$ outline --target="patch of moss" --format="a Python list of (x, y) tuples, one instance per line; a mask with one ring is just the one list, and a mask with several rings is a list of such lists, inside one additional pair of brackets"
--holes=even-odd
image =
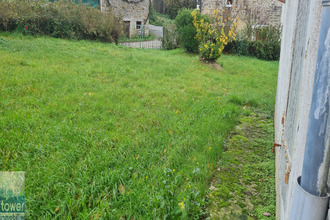
[[(222, 158), (218, 163), (218, 168), (214, 175), (212, 182), (212, 195), (213, 193), (208, 209), (210, 219), (275, 219), (275, 167), (274, 156), (271, 152), (271, 148), (273, 141), (273, 125), (272, 118), (266, 117), (260, 114), (250, 113), (252, 114), (241, 116), (239, 125), (232, 131), (225, 144), (225, 151)], [(266, 217), (261, 214), (266, 211), (273, 215), (270, 217)]]

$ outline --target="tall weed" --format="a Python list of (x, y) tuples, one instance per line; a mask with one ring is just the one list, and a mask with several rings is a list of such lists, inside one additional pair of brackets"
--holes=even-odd
[(171, 26), (164, 27), (163, 32), (164, 30), (164, 37), (162, 39), (163, 48), (166, 50), (170, 50), (175, 49), (179, 47), (179, 38), (178, 34), (175, 30), (175, 26), (173, 25)]

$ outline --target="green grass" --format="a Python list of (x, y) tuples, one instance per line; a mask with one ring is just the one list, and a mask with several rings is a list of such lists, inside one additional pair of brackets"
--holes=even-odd
[(27, 218), (90, 219), (94, 218), (115, 219), (154, 219), (162, 218), (173, 219), (184, 218), (197, 219), (204, 214), (207, 201), (207, 194), (215, 163), (221, 158), (226, 137), (236, 124), (240, 115), (249, 112), (242, 107), (248, 103), (255, 110), (271, 116), (274, 108), (278, 62), (268, 62), (246, 57), (222, 56), (219, 61), (224, 69), (220, 71), (200, 63), (197, 55), (186, 54), (181, 50), (165, 51), (132, 49), (114, 45), (85, 41), (72, 41), (42, 37), (33, 37), (0, 33), (0, 110), (0, 170), (25, 171)]

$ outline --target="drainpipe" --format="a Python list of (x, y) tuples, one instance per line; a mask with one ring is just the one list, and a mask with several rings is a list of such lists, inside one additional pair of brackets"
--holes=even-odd
[(290, 220), (324, 220), (327, 218), (329, 206), (329, 188), (328, 183), (330, 164), (330, 113), (329, 109), (330, 97), (330, 0), (322, 0), (322, 12), (320, 33), (317, 60), (312, 97), (306, 143), (302, 172), (302, 176), (298, 178), (295, 189), (291, 207)]

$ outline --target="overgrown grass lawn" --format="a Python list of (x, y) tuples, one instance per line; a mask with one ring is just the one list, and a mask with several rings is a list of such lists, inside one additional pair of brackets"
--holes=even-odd
[(114, 45), (85, 41), (72, 41), (42, 37), (38, 38), (0, 33), (0, 171), (26, 171), (26, 218), (91, 219), (175, 219), (182, 218), (197, 219), (204, 214), (208, 190), (215, 164), (221, 157), (225, 140), (241, 114), (249, 114), (250, 110), (263, 112), (271, 117), (274, 107), (278, 62), (268, 62), (246, 57), (222, 56), (218, 61), (224, 68), (220, 71), (200, 63), (197, 55), (186, 54), (181, 50), (166, 51), (130, 49)]

